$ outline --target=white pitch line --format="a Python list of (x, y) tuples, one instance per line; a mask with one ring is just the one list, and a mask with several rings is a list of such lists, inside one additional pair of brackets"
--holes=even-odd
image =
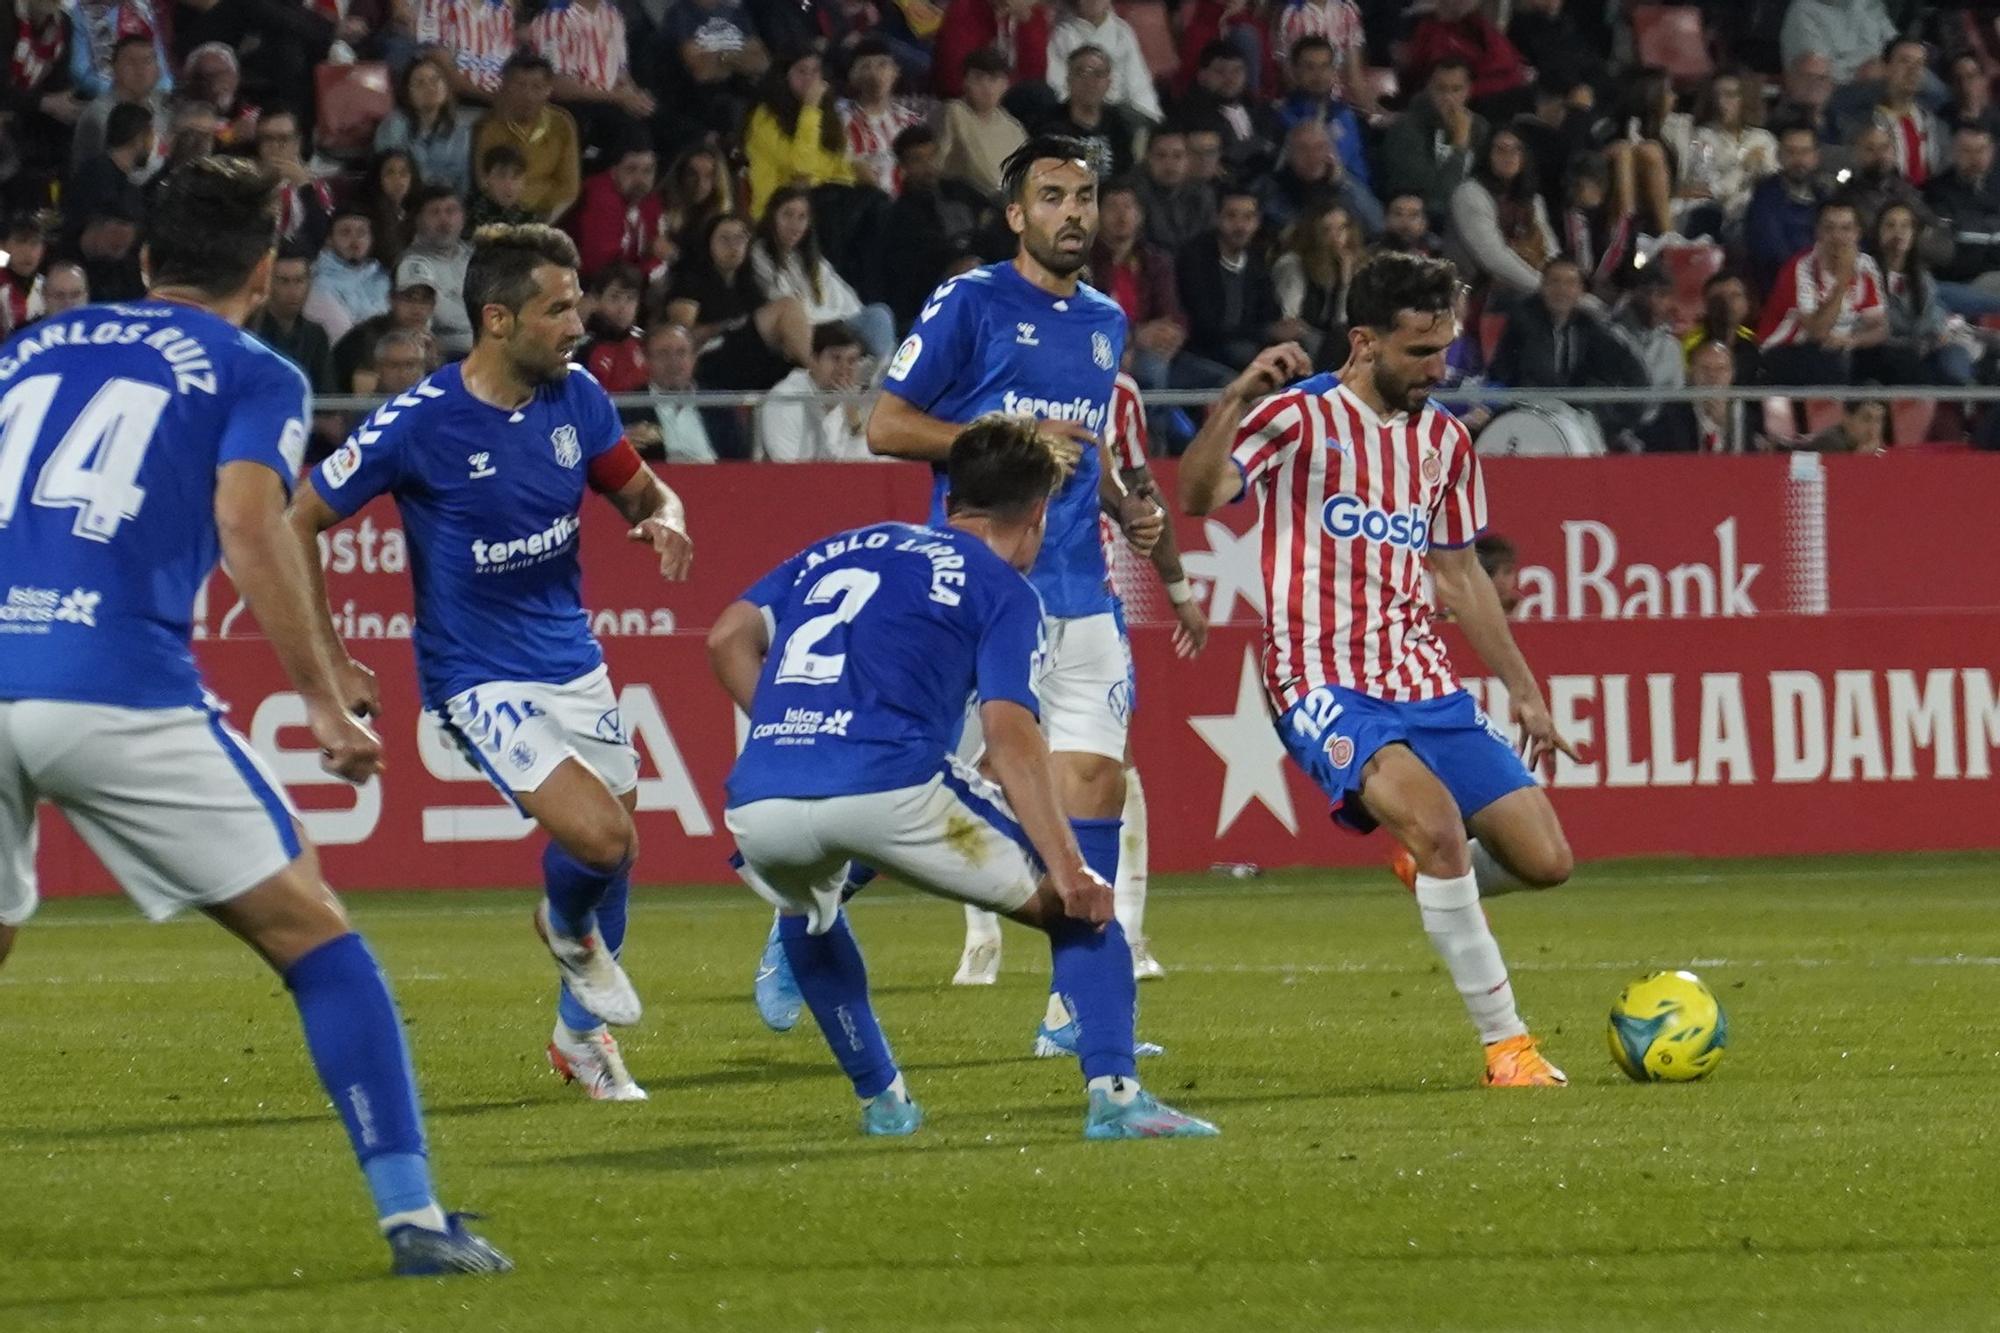
[[(1889, 871), (1881, 867), (1847, 869), (1743, 871), (1768, 881), (1805, 883), (1880, 879), (1888, 874), (1905, 881), (1965, 876), (1972, 867), (1928, 866)], [(746, 890), (738, 901), (675, 902), (664, 899), (675, 892), (670, 886), (640, 887), (628, 908), (633, 914), (735, 912), (747, 906), (768, 913), (769, 908)], [(468, 904), (464, 899), (481, 891), (452, 890), (453, 906), (387, 909), (377, 921), (513, 916), (523, 910), (518, 900), (507, 904)], [(1297, 895), (1314, 891), (1312, 884), (1239, 882), (1226, 884), (1219, 878), (1196, 889), (1169, 887), (1159, 896), (1169, 902), (1174, 896), (1247, 898)], [(1633, 885), (1705, 885), (1725, 883), (1742, 875), (1725, 872), (1665, 872), (1653, 874), (1616, 874), (1597, 883), (1605, 888)], [(36, 920), (27, 927), (36, 931), (48, 929), (126, 927), (140, 922), (137, 916)], [(947, 901), (930, 895), (902, 893), (878, 897), (862, 896), (869, 911), (931, 907)], [(345, 902), (367, 919), (369, 891), (358, 891), (344, 896)], [(1592, 886), (1586, 865), (1582, 878), (1551, 894), (1588, 893)], [(200, 923), (198, 914), (190, 914), (165, 924), (182, 925)], [(531, 885), (502, 891), (523, 896), (533, 891)], [(1341, 867), (1329, 872), (1350, 875), (1365, 868)], [(109, 894), (91, 898), (54, 901), (103, 901)], [(420, 888), (384, 892), (419, 893)], [(1995, 878), (2000, 881), (2000, 867), (1994, 867)], [(1291, 868), (1274, 873), (1295, 873)]]
[[(1706, 970), (1768, 970), (1856, 967), (1873, 970), (1907, 967), (1968, 968), (2000, 968), (2000, 956), (1952, 955), (1898, 959), (1834, 958), (1739, 959), (1695, 958), (1684, 966)], [(1427, 959), (1400, 964), (1364, 961), (1254, 964), (1175, 964), (1172, 973), (1203, 975), (1286, 976), (1408, 975), (1429, 972), (1433, 964)], [(182, 972), (162, 975), (95, 974), (48, 977), (0, 975), (0, 986), (137, 984), (154, 985), (245, 979), (237, 972)], [(1525, 973), (1606, 972), (1640, 972), (1657, 965), (1640, 959), (1569, 962), (1525, 962), (1512, 965), (1509, 971)], [(469, 980), (490, 975), (483, 973), (450, 974), (425, 971), (393, 974), (391, 980), (398, 983), (437, 983)], [(1001, 970), (1014, 975), (1046, 976), (1045, 968), (1007, 967)]]

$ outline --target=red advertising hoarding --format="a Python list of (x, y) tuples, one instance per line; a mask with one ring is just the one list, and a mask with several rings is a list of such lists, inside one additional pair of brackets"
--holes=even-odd
[[(1562, 763), (1549, 778), (1571, 838), (1583, 857), (1669, 852), (1731, 855), (1994, 846), (1992, 770), (2000, 727), (2000, 567), (1974, 546), (1971, 524), (1937, 522), (1938, 495), (1992, 494), (2000, 466), (1984, 457), (1844, 460), (1802, 479), (1785, 459), (1506, 460), (1487, 467), (1495, 525), (1517, 543), (1524, 568), (1520, 638), (1568, 732), (1588, 745), (1589, 764)], [(895, 465), (690, 467), (670, 474), (688, 503), (698, 551), (694, 580), (669, 587), (606, 506), (594, 506), (584, 526), (586, 592), (642, 763), (640, 879), (657, 884), (726, 879), (720, 788), (737, 746), (737, 716), (708, 675), (701, 632), (742, 587), (815, 536), (885, 517), (919, 518), (929, 497), (923, 470)], [(341, 887), (478, 887), (533, 879), (532, 832), (420, 713), (410, 655), (408, 555), (393, 509), (379, 504), (330, 536), (322, 549), (337, 623), (385, 684), (390, 771), (360, 791), (323, 777), (301, 724), (304, 712), (221, 576), (198, 609), (199, 653), (213, 688), (292, 792)], [(1182, 663), (1142, 599), (1133, 638), (1141, 689), (1134, 748), (1148, 782), (1154, 867), (1170, 872), (1231, 859), (1269, 865), (1367, 863), (1385, 855), (1380, 839), (1357, 839), (1328, 825), (1323, 799), (1285, 762), (1264, 712), (1253, 661), (1261, 593), (1249, 505), (1203, 520), (1179, 520), (1178, 533), (1217, 629), (1203, 658)], [(47, 894), (105, 891), (104, 873), (58, 821), (46, 821), (41, 866)], [(1461, 646), (1455, 660), (1496, 711), (1504, 707)], [(1818, 596), (1825, 614), (1792, 613)]]

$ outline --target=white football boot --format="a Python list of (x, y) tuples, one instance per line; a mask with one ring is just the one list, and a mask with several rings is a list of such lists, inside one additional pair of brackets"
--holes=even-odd
[(559, 934), (550, 923), (546, 899), (537, 905), (533, 922), (537, 933), (542, 938), (575, 1000), (602, 1021), (623, 1027), (638, 1023), (642, 1013), (641, 1003), (630, 979), (595, 929), (580, 938)]
[(1151, 952), (1149, 941), (1145, 936), (1131, 938), (1129, 945), (1132, 958), (1134, 979), (1140, 981), (1164, 978), (1166, 969)]
[(997, 940), (970, 945), (963, 952), (957, 969), (951, 983), (958, 986), (991, 986), (997, 983), (1001, 960), (1001, 945)]
[(567, 1083), (578, 1083), (593, 1100), (624, 1101), (648, 1101), (648, 1093), (632, 1079), (623, 1061), (617, 1041), (606, 1028), (585, 1034), (575, 1033), (559, 1020), (555, 1026), (547, 1051), (551, 1067)]

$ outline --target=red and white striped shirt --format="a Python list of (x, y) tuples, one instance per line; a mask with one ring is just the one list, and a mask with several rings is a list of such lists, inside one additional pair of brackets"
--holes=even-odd
[(917, 107), (902, 99), (892, 99), (885, 110), (872, 116), (852, 101), (843, 101), (839, 108), (845, 120), (850, 157), (870, 164), (881, 187), (893, 197), (899, 195), (901, 181), (893, 146), (895, 140), (903, 131), (923, 123), (924, 115)]
[(1801, 341), (1804, 321), (1831, 298), (1845, 302), (1830, 331), (1835, 336), (1850, 337), (1861, 314), (1881, 310), (1884, 305), (1882, 276), (1874, 260), (1864, 253), (1857, 256), (1853, 277), (1845, 292), (1836, 297), (1832, 290), (1833, 274), (1821, 265), (1815, 248), (1806, 250), (1789, 261), (1771, 288), (1759, 330), (1760, 347), (1765, 350)]
[(1362, 17), (1353, 0), (1294, 0), (1280, 9), (1273, 21), (1273, 58), (1281, 64), (1288, 62), (1293, 45), (1302, 38), (1312, 36), (1324, 37), (1333, 48), (1335, 71), (1334, 98), (1345, 99), (1352, 95), (1345, 87), (1348, 51), (1364, 49), (1365, 35)]
[(557, 74), (605, 92), (618, 88), (628, 65), (627, 27), (617, 4), (609, 0), (556, 0), (533, 20), (528, 29), (530, 45), (550, 61)]
[(498, 90), (502, 67), (517, 47), (516, 14), (512, 0), (420, 0), (416, 37), (420, 46), (438, 46), (448, 51), (458, 70), (474, 86), (488, 93)]
[[(1105, 442), (1111, 457), (1121, 470), (1134, 470), (1148, 466), (1148, 435), (1140, 389), (1135, 380), (1128, 374), (1121, 372), (1116, 378)], [(1123, 536), (1117, 525), (1106, 515), (1100, 514), (1100, 536), (1105, 552), (1107, 569), (1113, 569), (1117, 552), (1123, 544)]]
[(1432, 544), (1456, 548), (1471, 543), (1486, 526), (1486, 495), (1469, 431), (1455, 417), (1428, 404), (1417, 413), (1380, 418), (1344, 385), (1324, 394), (1292, 389), (1260, 401), (1239, 429), (1233, 457), (1259, 507), (1262, 564), (1266, 588), (1265, 687), (1278, 710), (1288, 709), (1320, 686), (1337, 685), (1377, 698), (1404, 703), (1439, 698), (1461, 689), (1433, 625), (1424, 582), (1424, 556)]
[(1931, 175), (1929, 114), (1922, 108), (1913, 105), (1909, 111), (1899, 115), (1882, 106), (1876, 107), (1875, 122), (1889, 130), (1893, 143), (1896, 169), (1916, 187), (1923, 187)]

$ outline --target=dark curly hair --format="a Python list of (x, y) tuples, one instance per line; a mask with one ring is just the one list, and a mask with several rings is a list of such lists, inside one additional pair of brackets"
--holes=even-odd
[(1347, 317), (1351, 325), (1385, 332), (1393, 329), (1403, 311), (1423, 316), (1453, 313), (1460, 286), (1457, 270), (1451, 262), (1400, 252), (1380, 252), (1362, 261), (1353, 277), (1347, 296)]

